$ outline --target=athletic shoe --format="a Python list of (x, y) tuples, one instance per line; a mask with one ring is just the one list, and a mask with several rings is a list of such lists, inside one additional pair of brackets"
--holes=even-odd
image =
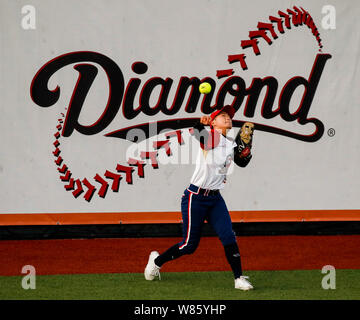
[(249, 278), (248, 276), (240, 276), (239, 278), (235, 279), (235, 289), (246, 290), (244, 291), (253, 289), (253, 287), (249, 281), (247, 280), (245, 280)]
[(147, 265), (144, 272), (145, 278), (147, 280), (152, 280), (156, 277), (158, 276), (159, 278), (159, 280), (161, 280), (160, 273), (160, 267), (157, 266), (154, 261), (159, 255), (160, 254), (156, 251), (152, 251), (149, 256), (148, 264)]

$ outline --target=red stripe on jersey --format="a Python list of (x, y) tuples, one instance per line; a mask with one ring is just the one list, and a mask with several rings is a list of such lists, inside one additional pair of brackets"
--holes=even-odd
[(188, 204), (188, 221), (187, 234), (185, 243), (181, 246), (180, 245), (179, 249), (182, 249), (188, 244), (190, 236), (191, 228), (191, 204), (192, 194), (190, 191), (189, 195)]
[(220, 133), (217, 131), (213, 129), (209, 132), (209, 135), (207, 141), (205, 145), (201, 143), (200, 144), (201, 148), (204, 150), (209, 150), (213, 149), (217, 147), (220, 141)]

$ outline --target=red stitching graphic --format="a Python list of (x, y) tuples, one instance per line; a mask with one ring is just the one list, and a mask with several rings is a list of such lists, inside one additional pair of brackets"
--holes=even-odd
[(125, 172), (126, 174), (126, 181), (128, 184), (132, 184), (133, 183), (132, 176), (132, 172), (135, 170), (131, 167), (129, 167), (118, 164), (116, 168), (117, 171), (120, 172)]
[[(320, 53), (322, 46), (320, 34), (310, 14), (301, 7), (294, 6), (293, 10), (288, 8), (285, 12), (278, 10), (278, 17), (269, 16), (269, 22), (258, 22), (256, 30), (249, 31), (249, 39), (245, 39), (240, 42), (241, 49), (247, 49), (252, 48), (252, 52), (256, 55), (261, 55), (260, 46), (264, 44), (271, 45), (278, 37), (277, 31), (281, 34), (285, 33), (284, 25), (287, 29), (291, 29), (291, 24), (296, 27), (306, 25), (312, 32), (318, 43)], [(170, 147), (170, 138), (176, 137), (179, 145), (183, 145), (184, 141), (182, 135), (182, 129), (165, 133), (166, 140), (162, 140), (153, 142), (153, 148), (157, 151), (140, 151), (140, 159), (129, 158), (127, 162), (129, 166), (117, 164), (116, 169), (117, 172), (124, 172), (127, 184), (132, 184), (134, 167), (137, 167), (137, 174), (139, 178), (144, 178), (144, 168), (146, 164), (143, 160), (150, 159), (151, 166), (155, 169), (159, 167), (157, 159), (158, 151), (163, 148), (168, 156), (172, 156), (172, 151)], [(61, 138), (60, 132), (65, 118), (65, 114), (61, 112), (61, 118), (59, 118), (54, 135), (56, 139), (54, 143), (55, 149), (52, 153), (56, 158), (55, 163), (58, 167), (57, 169), (60, 174), (60, 180), (69, 183), (64, 185), (65, 190), (72, 191), (73, 197), (78, 198), (84, 191), (83, 186), (87, 188), (83, 198), (87, 201), (90, 202), (97, 189), (86, 177), (82, 180), (75, 178), (71, 178), (72, 174), (66, 164), (61, 165), (64, 161), (59, 155), (61, 152), (59, 139)], [(114, 192), (118, 192), (122, 175), (106, 170), (103, 175), (96, 174), (92, 179), (101, 185), (97, 193), (99, 197), (105, 198), (110, 184), (105, 179), (112, 179), (111, 190)], [(228, 63), (232, 64), (238, 61), (242, 70), (247, 70), (246, 57), (245, 52), (236, 54), (228, 55)], [(219, 78), (228, 77), (234, 74), (234, 69), (222, 69), (217, 71), (216, 76)], [(194, 129), (190, 127), (189, 133), (194, 136)], [(262, 39), (259, 44), (260, 37)]]
[(249, 34), (249, 38), (253, 39), (256, 38), (262, 38), (270, 45), (272, 44), (272, 40), (268, 37), (266, 31), (264, 30), (258, 30), (256, 31), (250, 31)]
[(61, 180), (64, 181), (69, 181), (72, 174), (71, 173), (69, 170), (67, 170), (65, 175), (61, 176), (60, 177)]
[(220, 79), (221, 78), (231, 76), (233, 73), (234, 75), (234, 70), (232, 69), (228, 69), (224, 70), (217, 70), (216, 76)]
[(281, 18), (270, 16), (269, 19), (272, 22), (276, 22), (277, 24), (278, 31), (281, 33), (284, 33), (285, 32), (283, 28), (283, 20)]
[(61, 165), (61, 164), (63, 160), (61, 156), (59, 156), (55, 161), (55, 162), (58, 166)]
[(238, 54), (234, 55), (228, 55), (228, 61), (230, 64), (236, 62), (240, 62), (240, 64), (243, 70), (246, 70), (247, 68), (246, 62), (245, 61), (246, 55), (244, 54)]
[(99, 182), (101, 184), (101, 188), (99, 189), (98, 194), (100, 197), (104, 198), (107, 192), (109, 184), (98, 174), (96, 174), (95, 178), (94, 176), (95, 181)]
[(259, 22), (257, 26), (259, 30), (266, 30), (270, 31), (271, 35), (272, 35), (273, 39), (277, 39), (278, 37), (274, 30), (274, 27), (272, 23), (267, 23)]
[(72, 193), (75, 198), (76, 198), (84, 191), (82, 187), (81, 181), (78, 178), (75, 182), (76, 184), (76, 188)]
[(63, 168), (58, 168), (58, 171), (61, 173), (65, 173), (68, 169), (68, 168), (65, 163), (62, 167)]
[(281, 11), (278, 11), (279, 16), (283, 17), (284, 19), (285, 17), (285, 24), (286, 28), (291, 29), (290, 18), (291, 17), (287, 14)]
[(74, 180), (75, 179), (71, 178), (69, 184), (64, 186), (64, 187), (67, 191), (75, 189), (74, 188)]
[(89, 202), (90, 202), (96, 189), (95, 186), (93, 186), (85, 177), (82, 181), (84, 185), (88, 188), (88, 190), (84, 195), (85, 200)]
[(157, 151), (150, 152), (148, 151), (143, 151), (140, 153), (140, 157), (143, 159), (150, 159), (153, 168), (156, 169), (158, 168), (158, 164), (157, 159), (156, 160), (158, 154)]
[(241, 47), (244, 49), (251, 47), (252, 47), (255, 54), (256, 55), (260, 55), (260, 51), (258, 45), (258, 40), (256, 39), (253, 39), (249, 40), (242, 40), (241, 43)]
[(61, 152), (59, 148), (56, 148), (55, 151), (53, 151), (54, 156), (57, 156), (55, 157), (59, 156), (59, 155)]
[(174, 136), (178, 137), (177, 138), (177, 142), (178, 140), (179, 145), (183, 145), (184, 143), (184, 141), (182, 137), (182, 131), (180, 130), (175, 130), (177, 131), (173, 131), (165, 133), (165, 137), (168, 139), (169, 139)]
[[(303, 25), (305, 25), (311, 30), (317, 41), (319, 46), (319, 51), (321, 52), (322, 45), (321, 41), (320, 34), (310, 14), (305, 9), (294, 6), (293, 9), (288, 9), (284, 12), (280, 10), (278, 12), (279, 17), (269, 16), (269, 22), (258, 22), (257, 30), (249, 31), (249, 39), (245, 39), (240, 42), (241, 49), (245, 49), (252, 48), (254, 54), (257, 56), (261, 54), (257, 38), (261, 38), (269, 45), (278, 38), (275, 28), (276, 27), (278, 32), (282, 34), (285, 32), (284, 25), (287, 29), (291, 29), (291, 24), (296, 27)], [(228, 63), (240, 62), (240, 67), (244, 70), (248, 69), (245, 59), (245, 54), (228, 55)], [(217, 70), (216, 75), (219, 79), (226, 76), (231, 76), (230, 72), (232, 69), (226, 70)], [(271, 34), (272, 40), (270, 37)]]
[(120, 181), (122, 178), (123, 177), (119, 174), (113, 173), (107, 170), (104, 175), (106, 178), (113, 179), (112, 187), (112, 191), (117, 192), (118, 192)]
[(153, 148), (159, 150), (160, 148), (164, 148), (166, 152), (167, 156), (171, 156), (172, 154), (172, 152), (170, 146), (169, 147), (170, 141), (168, 140), (164, 140), (160, 141), (154, 141), (153, 144)]
[(140, 178), (144, 178), (144, 169), (145, 163), (142, 161), (131, 158), (128, 159), (128, 164), (133, 166), (137, 166), (138, 168), (138, 175)]

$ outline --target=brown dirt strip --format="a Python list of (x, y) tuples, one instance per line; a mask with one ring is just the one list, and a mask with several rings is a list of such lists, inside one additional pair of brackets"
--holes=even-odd
[[(150, 251), (155, 250), (162, 252), (172, 245), (180, 241), (180, 238), (137, 238), (133, 239), (98, 239), (54, 240), (0, 241), (0, 276), (21, 275), (21, 270), (24, 265), (34, 265), (37, 275), (56, 274), (118, 273), (134, 273), (143, 272)], [(244, 270), (282, 270), (319, 269), (328, 264), (340, 269), (360, 269), (360, 235), (340, 236), (251, 236), (237, 238), (240, 250)], [(203, 237), (197, 250), (193, 255), (184, 256), (163, 266), (162, 271), (174, 272), (185, 271), (221, 271), (230, 270), (225, 257), (222, 245), (218, 239), (213, 237)]]

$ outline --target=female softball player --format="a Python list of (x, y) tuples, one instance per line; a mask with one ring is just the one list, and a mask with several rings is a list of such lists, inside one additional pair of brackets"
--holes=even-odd
[[(236, 289), (247, 290), (254, 289), (246, 277), (242, 275), (241, 259), (235, 235), (232, 229), (232, 224), (228, 210), (219, 190), (223, 188), (226, 181), (226, 174), (232, 160), (240, 167), (245, 167), (251, 159), (251, 144), (253, 129), (253, 124), (247, 122), (234, 140), (226, 137), (228, 130), (232, 128), (232, 119), (235, 113), (234, 108), (228, 105), (208, 116), (201, 117), (200, 122), (194, 128), (194, 136), (200, 143), (200, 149), (196, 163), (196, 167), (192, 177), (190, 186), (184, 191), (181, 204), (183, 223), (183, 240), (176, 244), (160, 255), (156, 250), (151, 252), (144, 273), (146, 280), (152, 280), (156, 277), (160, 277), (160, 269), (164, 263), (178, 258), (186, 254), (194, 253), (199, 243), (201, 235), (201, 230), (205, 220), (212, 225), (224, 247), (226, 257), (234, 274)], [(210, 132), (203, 127), (210, 124)]]

